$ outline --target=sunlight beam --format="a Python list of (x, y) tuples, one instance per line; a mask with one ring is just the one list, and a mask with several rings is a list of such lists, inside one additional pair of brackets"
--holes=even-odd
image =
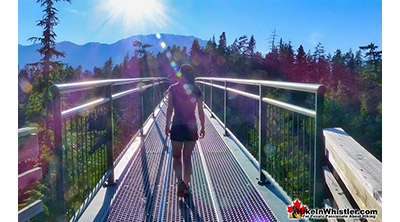
[(152, 28), (151, 32), (165, 27), (170, 23), (170, 18), (167, 14), (168, 9), (162, 0), (98, 0), (97, 15), (97, 24), (105, 24), (105, 26), (110, 26), (119, 25), (127, 32), (135, 31), (136, 32), (143, 32)]

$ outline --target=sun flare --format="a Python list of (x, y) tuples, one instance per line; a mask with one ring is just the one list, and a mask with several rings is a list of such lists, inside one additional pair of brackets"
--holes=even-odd
[(142, 31), (149, 28), (156, 28), (156, 29), (164, 27), (169, 21), (169, 16), (167, 16), (167, 7), (163, 4), (162, 0), (103, 0), (100, 7), (102, 12), (108, 20), (107, 23), (115, 24), (119, 22), (123, 24), (126, 29), (133, 29), (137, 30)]

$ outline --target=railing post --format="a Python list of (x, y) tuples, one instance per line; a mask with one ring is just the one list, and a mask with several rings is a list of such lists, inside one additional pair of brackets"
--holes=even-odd
[(114, 176), (114, 164), (113, 166), (114, 158), (113, 152), (114, 150), (114, 138), (113, 133), (114, 135), (113, 116), (113, 109), (112, 90), (112, 86), (110, 83), (110, 85), (106, 87), (106, 96), (109, 100), (108, 104), (106, 107), (106, 114), (109, 119), (107, 122), (106, 130), (106, 134), (107, 158), (107, 172), (108, 174), (107, 185), (115, 185)]
[(259, 148), (259, 179), (258, 184), (262, 185), (267, 183), (268, 185), (269, 181), (267, 181), (266, 177), (262, 171), (262, 168), (265, 163), (265, 155), (263, 155), (264, 150), (263, 147), (266, 143), (267, 138), (266, 137), (266, 105), (262, 100), (262, 99), (265, 94), (265, 87), (260, 84), (259, 87), (259, 114), (258, 118), (259, 120), (258, 124), (259, 134), (258, 136), (259, 138), (258, 144)]
[(55, 157), (54, 161), (56, 165), (56, 205), (55, 203), (57, 219), (55, 220), (63, 222), (66, 221), (66, 214), (65, 216), (66, 210), (65, 199), (64, 192), (65, 194), (64, 179), (63, 154), (62, 141), (62, 120), (61, 113), (62, 109), (60, 92), (56, 86), (52, 86), (51, 88), (53, 99), (53, 103), (54, 133)]
[(202, 84), (203, 91), (202, 89), (203, 95), (203, 100), (204, 98), (203, 105), (203, 109), (204, 107), (204, 103), (206, 103), (205, 97), (206, 98), (205, 84)]
[(144, 119), (144, 109), (143, 92), (143, 81), (141, 81), (139, 87), (140, 94), (139, 92), (140, 100), (140, 125), (141, 123), (140, 131), (140, 135), (143, 139), (144, 135), (143, 129)]
[(224, 135), (226, 136), (228, 135), (227, 128), (227, 84), (225, 80), (224, 83), (224, 132), (225, 130)]
[(156, 94), (155, 89), (155, 84), (153, 79), (152, 83), (152, 87), (153, 101), (152, 106), (153, 110), (152, 114), (152, 118), (155, 118), (155, 109), (154, 109), (156, 106), (156, 98), (155, 94), (156, 96), (155, 92)]
[[(159, 80), (158, 83), (158, 88), (157, 86), (158, 90), (158, 94), (163, 101), (164, 97), (162, 97), (162, 90), (161, 83), (162, 85), (161, 80)], [(158, 105), (161, 110), (162, 105), (160, 104), (162, 104), (161, 101), (156, 100), (160, 103)]]
[(210, 98), (210, 102), (211, 116), (209, 117), (213, 118), (214, 117), (213, 114), (214, 116), (213, 111), (214, 113), (213, 106), (213, 80), (211, 80), (211, 87)]
[(322, 207), (323, 203), (323, 195), (326, 191), (323, 172), (323, 167), (326, 161), (325, 160), (323, 141), (323, 125), (322, 127), (323, 122), (324, 102), (324, 94), (326, 90), (325, 86), (320, 86), (315, 95), (316, 118), (315, 119), (315, 136), (314, 159), (314, 191), (313, 206), (314, 208), (318, 207)]

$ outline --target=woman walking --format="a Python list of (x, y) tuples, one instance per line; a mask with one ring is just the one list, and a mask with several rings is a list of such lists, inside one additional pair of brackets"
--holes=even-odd
[[(205, 134), (204, 127), (204, 112), (202, 106), (203, 101), (202, 97), (202, 93), (199, 87), (195, 85), (194, 78), (194, 71), (191, 65), (185, 64), (180, 67), (179, 81), (168, 88), (168, 104), (166, 122), (165, 132), (167, 136), (170, 136), (172, 144), (173, 167), (178, 183), (178, 188), (177, 195), (180, 197), (184, 197), (190, 195), (190, 179), (192, 171), (191, 156), (193, 150), (196, 142), (199, 139), (197, 123), (195, 111), (197, 105), (198, 114), (200, 121), (200, 138), (203, 138)], [(171, 130), (169, 125), (174, 110), (174, 115)]]

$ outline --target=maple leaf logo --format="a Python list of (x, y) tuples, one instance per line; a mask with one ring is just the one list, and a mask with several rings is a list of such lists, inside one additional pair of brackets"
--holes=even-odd
[(307, 208), (307, 206), (306, 205), (302, 205), (300, 201), (297, 198), (296, 201), (293, 202), (293, 205), (289, 206), (287, 206), (287, 211), (289, 214), (289, 218), (301, 218), (304, 213), (306, 212)]

